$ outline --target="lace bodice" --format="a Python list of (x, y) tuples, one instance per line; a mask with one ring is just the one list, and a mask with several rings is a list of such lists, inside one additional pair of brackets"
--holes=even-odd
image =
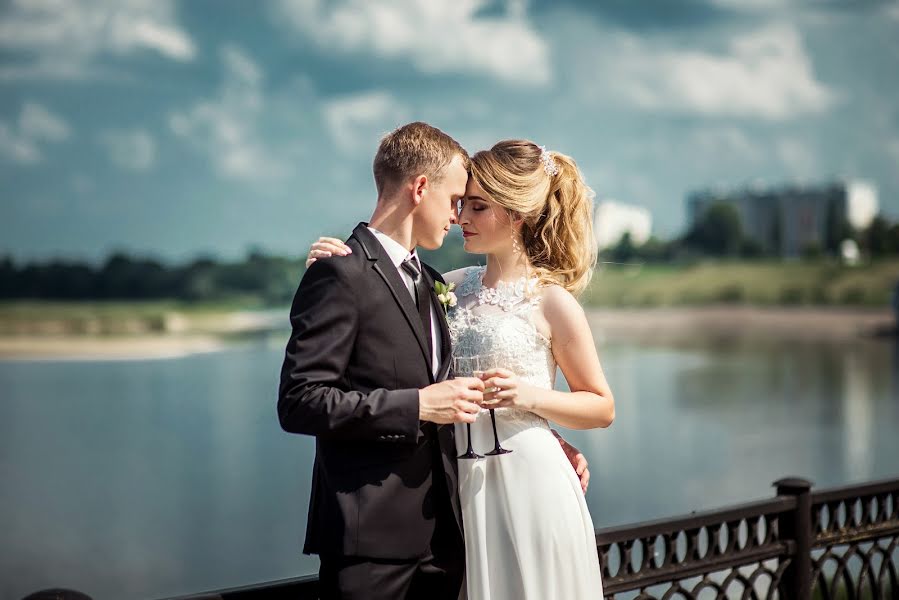
[[(500, 282), (497, 288), (485, 288), (482, 282), (485, 267), (466, 268), (462, 282), (457, 289), (458, 305), (449, 309), (448, 320), (454, 356), (488, 356), (497, 366), (510, 369), (523, 381), (537, 387), (552, 389), (555, 381), (556, 365), (551, 349), (551, 342), (537, 330), (532, 318), (541, 301), (536, 278), (528, 279), (523, 277), (513, 283)], [(538, 422), (545, 426), (546, 421), (532, 413), (515, 409), (497, 409), (497, 416), (504, 412), (508, 418)]]

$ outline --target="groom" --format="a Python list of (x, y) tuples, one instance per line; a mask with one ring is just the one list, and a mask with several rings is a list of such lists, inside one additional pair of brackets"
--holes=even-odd
[(304, 553), (320, 554), (320, 591), (322, 599), (458, 598), (464, 571), (464, 548), (458, 492), (453, 423), (473, 423), (483, 397), (483, 382), (476, 378), (447, 379), (451, 364), (450, 333), (434, 291), (434, 280), (442, 281), (441, 275), (417, 259), (416, 248), (438, 249), (455, 220), (456, 203), (465, 193), (469, 163), (468, 154), (451, 136), (423, 122), (404, 125), (383, 138), (372, 165), (379, 200), (368, 224), (359, 224), (347, 242), (351, 254), (345, 258), (317, 260), (304, 274), (291, 309), (292, 331), (281, 372), (278, 406), (279, 420), (284, 431), (316, 436), (316, 453)]

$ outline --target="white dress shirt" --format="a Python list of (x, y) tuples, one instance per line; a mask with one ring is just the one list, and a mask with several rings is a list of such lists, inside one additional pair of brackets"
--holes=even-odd
[[(413, 278), (400, 266), (410, 255), (418, 263), (420, 271), (425, 272), (415, 252), (410, 252), (401, 244), (374, 228), (368, 227), (378, 240), (388, 255), (404, 282), (415, 303), (416, 297)], [(441, 339), (441, 334), (437, 319), (440, 318), (432, 301), (430, 304), (431, 318), (432, 364), (432, 372), (435, 378), (439, 370), (441, 355), (440, 349)]]

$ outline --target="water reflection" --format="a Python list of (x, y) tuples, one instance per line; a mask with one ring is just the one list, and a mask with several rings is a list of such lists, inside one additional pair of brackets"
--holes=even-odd
[(892, 355), (893, 359), (892, 366), (892, 396), (894, 400), (899, 401), (899, 325), (897, 325), (897, 332), (893, 339), (893, 351)]
[[(317, 559), (300, 555), (311, 474), (312, 439), (282, 433), (275, 417), (275, 397), (281, 344), (237, 347), (225, 352), (174, 360), (125, 363), (1, 363), (0, 474), (0, 598), (19, 598), (36, 589), (65, 585), (104, 599), (153, 598), (294, 576), (315, 571)], [(617, 420), (610, 429), (585, 432), (563, 431), (590, 459), (593, 478), (587, 499), (597, 527), (680, 514), (772, 495), (771, 482), (787, 474), (803, 475), (822, 487), (898, 474), (899, 440), (895, 434), (899, 413), (899, 350), (895, 339), (861, 340), (852, 343), (756, 342), (699, 339), (674, 345), (640, 346), (610, 342), (601, 349), (603, 364), (617, 397)]]

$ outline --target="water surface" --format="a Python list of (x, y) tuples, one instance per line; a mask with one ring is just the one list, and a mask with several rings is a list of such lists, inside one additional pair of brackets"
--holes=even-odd
[[(122, 362), (0, 361), (0, 598), (14, 600), (40, 588), (63, 586), (81, 590), (99, 600), (150, 599), (268, 581), (317, 571), (317, 559), (300, 554), (308, 502), (313, 440), (280, 431), (274, 407), (284, 339), (278, 338), (231, 347), (225, 351), (169, 360)], [(607, 430), (563, 433), (589, 456), (593, 476), (587, 498), (597, 528), (686, 513), (773, 495), (772, 481), (789, 474), (807, 477), (820, 487), (899, 476), (899, 353), (893, 340), (721, 343), (698, 340), (677, 346), (610, 342), (600, 349), (603, 365), (616, 396), (617, 421)]]

